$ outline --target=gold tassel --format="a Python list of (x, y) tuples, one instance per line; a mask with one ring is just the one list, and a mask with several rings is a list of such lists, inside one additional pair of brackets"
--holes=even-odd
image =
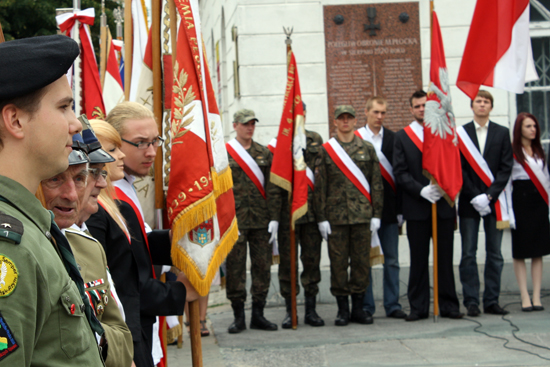
[(381, 250), (380, 246), (378, 246), (370, 249), (370, 261), (371, 267), (380, 264), (384, 264), (384, 255), (380, 253), (382, 252), (379, 250)]
[(270, 175), (270, 182), (280, 187), (289, 192), (293, 191), (292, 190), (292, 185), (290, 181), (283, 178), (282, 177), (271, 172)]
[(221, 195), (229, 190), (233, 187), (232, 172), (228, 165), (219, 175), (213, 167), (211, 173), (213, 181), (214, 193), (217, 199)]
[(497, 221), (496, 225), (497, 229), (502, 230), (510, 227), (509, 221)]
[(276, 265), (280, 264), (280, 255), (272, 255), (272, 265)]
[(167, 330), (167, 343), (169, 344), (173, 342), (181, 335), (182, 335), (182, 328), (180, 324), (179, 324), (175, 326), (174, 327)]
[(308, 205), (306, 200), (306, 203), (295, 211), (296, 212), (292, 213), (292, 219), (291, 223), (292, 225), (292, 229), (295, 229), (295, 222), (301, 217), (306, 214), (308, 210)]
[(209, 195), (180, 212), (173, 221), (172, 228), (172, 237), (178, 240), (193, 229), (202, 223), (211, 218), (215, 215), (217, 210), (215, 197), (211, 192)]

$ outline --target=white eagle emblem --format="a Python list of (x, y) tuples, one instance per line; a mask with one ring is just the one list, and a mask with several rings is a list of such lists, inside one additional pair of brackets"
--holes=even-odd
[(0, 268), (0, 288), (4, 286), (5, 286), (5, 278), (7, 275), (8, 271), (7, 266), (5, 262), (2, 262), (2, 266)]
[(12, 228), (10, 224), (8, 223), (3, 223), (1, 224), (0, 225), (3, 226), (5, 228)]
[(432, 92), (436, 94), (439, 100), (439, 101), (430, 100), (426, 102), (424, 122), (426, 127), (430, 128), (433, 135), (437, 136), (439, 135), (444, 141), (447, 137), (447, 134), (454, 136), (452, 141), (455, 146), (458, 145), (458, 139), (456, 131), (455, 117), (453, 111), (450, 93), (448, 73), (446, 68), (439, 68), (439, 75), (442, 91), (434, 84), (432, 83), (429, 88), (428, 93)]

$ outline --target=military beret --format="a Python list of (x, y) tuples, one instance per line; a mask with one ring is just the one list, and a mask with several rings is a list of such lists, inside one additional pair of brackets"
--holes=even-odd
[(255, 120), (256, 122), (260, 121), (255, 117), (255, 115), (254, 111), (247, 109), (241, 109), (234, 114), (234, 123), (240, 123), (244, 124), (250, 122), (248, 121)]
[(16, 98), (38, 90), (56, 81), (68, 71), (79, 53), (79, 46), (75, 41), (65, 35), (50, 35), (21, 39), (0, 43), (0, 100), (4, 100)]

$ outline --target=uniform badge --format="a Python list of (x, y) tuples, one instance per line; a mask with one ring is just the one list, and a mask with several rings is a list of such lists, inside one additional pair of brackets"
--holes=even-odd
[(24, 232), (24, 228), (22, 222), (17, 219), (13, 217), (0, 212), (0, 238), (13, 242), (15, 244), (20, 244), (22, 236)]
[(19, 346), (7, 324), (6, 320), (5, 320), (0, 312), (0, 361), (10, 354), (14, 352)]
[(18, 272), (16, 267), (14, 263), (9, 258), (2, 254), (0, 254), (0, 297), (5, 297), (11, 294), (15, 288), (17, 284), (18, 278)]
[(97, 307), (97, 315), (101, 315), (104, 311), (104, 306), (100, 304)]

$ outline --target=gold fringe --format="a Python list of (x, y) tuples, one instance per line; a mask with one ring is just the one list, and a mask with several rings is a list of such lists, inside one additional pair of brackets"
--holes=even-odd
[(292, 185), (290, 181), (285, 179), (278, 175), (271, 172), (270, 175), (270, 182), (271, 182), (289, 192), (289, 194), (292, 190)]
[(238, 237), (238, 228), (236, 218), (234, 218), (231, 225), (219, 242), (213, 254), (205, 276), (201, 274), (199, 269), (195, 262), (177, 243), (180, 238), (173, 234), (172, 251), (171, 250), (173, 264), (184, 272), (189, 280), (200, 296), (206, 296), (209, 292), (212, 281), (217, 272), (219, 267), (231, 250)]
[(168, 344), (174, 342), (181, 334), (182, 336), (182, 329), (181, 324), (179, 324), (173, 327), (174, 328), (167, 329), (166, 333), (167, 337), (167, 342)]
[(381, 254), (381, 250), (380, 246), (379, 246), (372, 248), (371, 246), (370, 253), (370, 261), (371, 267), (380, 264), (384, 264), (384, 256), (385, 255)]
[(172, 228), (172, 232), (173, 238), (179, 239), (205, 221), (213, 217), (217, 211), (215, 194), (211, 193), (204, 198), (194, 203), (178, 214), (173, 221)]
[(276, 265), (280, 264), (280, 255), (272, 255), (272, 265)]
[(292, 218), (291, 222), (292, 230), (296, 229), (295, 228), (295, 223), (297, 220), (308, 212), (308, 207), (307, 200), (306, 202), (303, 206), (299, 208), (293, 213), (292, 214)]
[(502, 230), (505, 229), (510, 228), (510, 225), (509, 221), (497, 221), (496, 226), (498, 230)]
[(226, 192), (233, 187), (232, 172), (228, 165), (221, 173), (217, 173), (214, 168), (211, 169), (211, 173), (213, 184), (215, 197), (217, 198), (221, 195)]

